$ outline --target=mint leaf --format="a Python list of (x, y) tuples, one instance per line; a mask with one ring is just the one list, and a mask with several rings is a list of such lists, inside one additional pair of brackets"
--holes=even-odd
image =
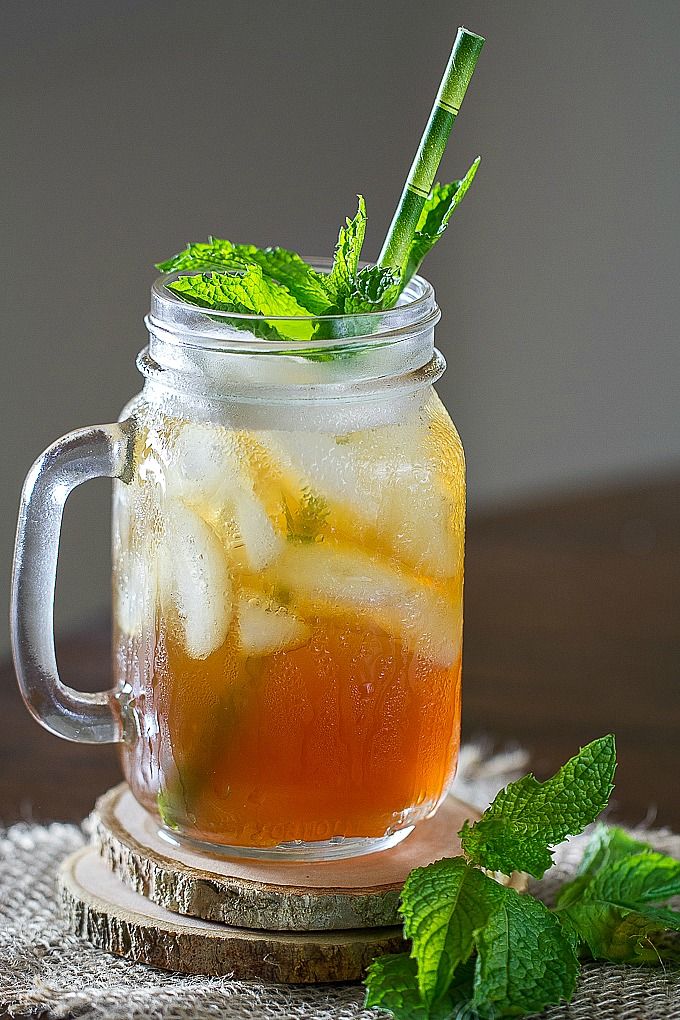
[[(258, 265), (253, 264), (240, 271), (228, 273), (201, 273), (189, 276), (182, 276), (167, 284), (168, 289), (190, 303), (216, 310), (266, 316), (307, 316), (307, 313), (287, 290), (266, 276)], [(237, 328), (251, 332), (264, 339), (282, 340), (288, 338), (283, 336), (279, 328), (273, 323), (258, 323), (234, 319), (230, 323)], [(285, 324), (286, 333), (294, 333), (293, 339), (309, 339), (313, 331), (313, 320), (306, 318), (298, 322)]]
[(649, 845), (634, 839), (621, 828), (598, 823), (595, 828), (587, 845), (576, 873), (578, 877), (590, 877), (606, 865), (612, 864), (650, 849)]
[(586, 851), (577, 878), (563, 886), (557, 899), (556, 914), (578, 947), (587, 949), (594, 958), (633, 963), (657, 963), (662, 959), (680, 959), (680, 946), (668, 938), (668, 930), (680, 932), (680, 912), (667, 907), (653, 905), (680, 894), (680, 861), (657, 852), (618, 829), (605, 830), (601, 828), (596, 831)]
[(378, 1007), (390, 1011), (397, 1020), (428, 1020), (430, 1013), (418, 990), (416, 962), (407, 954), (380, 956), (372, 962), (367, 971), (365, 982), (367, 989), (365, 1007)]
[(217, 310), (234, 310), (233, 305), (246, 306), (255, 314), (277, 316), (306, 316), (307, 312), (287, 290), (266, 276), (258, 265), (252, 264), (239, 271), (228, 273), (202, 273), (197, 275), (183, 276), (168, 284), (168, 289), (189, 300), (209, 306)]
[(365, 234), (367, 218), (364, 198), (359, 194), (357, 215), (352, 219), (347, 218), (345, 225), (340, 228), (338, 239), (335, 250), (333, 265), (330, 273), (325, 279), (326, 288), (338, 310), (343, 312), (345, 299), (354, 289), (358, 272), (359, 262)]
[(322, 314), (328, 310), (330, 303), (323, 283), (324, 277), (310, 266), (295, 252), (279, 247), (258, 248), (254, 245), (234, 244), (227, 240), (210, 237), (206, 243), (192, 243), (170, 259), (157, 264), (156, 268), (165, 273), (193, 270), (217, 270), (232, 272), (253, 265), (259, 266), (265, 276), (284, 287), (305, 311), (300, 314)]
[(579, 970), (578, 960), (556, 917), (539, 901), (508, 888), (500, 889), (503, 902), (476, 936), (477, 958), (472, 1005), (482, 1017), (519, 1016), (539, 1011), (547, 1006), (572, 997)]
[(471, 825), (466, 821), (460, 833), (463, 850), (471, 862), (489, 870), (510, 874), (514, 870), (525, 871), (539, 879), (551, 865), (553, 856), (548, 848), (559, 843), (569, 835), (577, 834), (599, 814), (606, 805), (613, 787), (612, 780), (616, 765), (615, 743), (613, 735), (609, 735), (594, 741), (585, 747), (546, 782), (540, 784), (531, 773), (501, 791), (479, 821)]
[(393, 306), (398, 299), (401, 289), (401, 282), (399, 277), (386, 267), (373, 265), (362, 268), (357, 275), (354, 285), (344, 301), (344, 312), (352, 314), (384, 310)]
[(236, 251), (240, 257), (258, 264), (265, 274), (286, 288), (295, 299), (312, 315), (327, 314), (329, 309), (329, 301), (325, 286), (325, 276), (317, 272), (310, 266), (295, 252), (279, 247), (269, 247), (261, 250), (252, 245), (236, 245)]
[[(252, 302), (238, 300), (237, 294), (241, 295), (243, 291), (238, 281), (242, 279), (242, 274), (221, 274), (217, 276), (209, 273), (182, 277), (167, 285), (168, 289), (187, 302), (209, 309), (252, 315), (257, 314)], [(265, 321), (234, 319), (220, 319), (238, 329), (248, 332), (261, 339), (278, 341), (286, 339), (273, 325)]]
[(207, 242), (189, 243), (186, 248), (167, 260), (156, 264), (156, 268), (163, 273), (181, 272), (191, 270), (221, 270), (229, 272), (245, 268), (244, 260), (237, 255), (234, 244), (227, 240), (213, 238), (209, 238)]
[(451, 217), (464, 198), (474, 178), (480, 163), (480, 157), (476, 157), (463, 179), (444, 184), (436, 183), (426, 202), (421, 213), (403, 272), (403, 285), (405, 285), (418, 270), (424, 258), (443, 234)]
[(574, 879), (562, 886), (559, 897), (560, 906), (566, 906), (580, 897), (582, 889), (589, 883), (595, 873), (603, 866), (631, 856), (649, 848), (646, 844), (636, 841), (621, 829), (599, 823), (595, 828), (585, 849)]
[(635, 910), (609, 903), (589, 900), (575, 903), (566, 909), (557, 912), (557, 916), (578, 950), (595, 959), (634, 964), (659, 964), (663, 959), (680, 963), (680, 947), (677, 942), (669, 941), (667, 934), (667, 928), (680, 929), (680, 916), (679, 912), (650, 909)]
[(376, 1007), (390, 1011), (397, 1020), (450, 1020), (458, 1004), (471, 996), (471, 974), (466, 974), (467, 984), (460, 981), (450, 988), (438, 1002), (428, 1005), (422, 998), (418, 989), (416, 961), (407, 954), (382, 956), (374, 960), (368, 969), (365, 981), (367, 992), (365, 1002), (365, 1007)]
[(323, 531), (329, 512), (328, 502), (322, 497), (306, 489), (302, 493), (300, 502), (296, 511), (291, 510), (284, 496), (283, 506), (287, 529), (287, 537), (289, 541), (301, 543), (309, 543), (314, 541)]
[(601, 868), (593, 877), (588, 887), (588, 895), (592, 897), (607, 897), (618, 902), (651, 903), (658, 902), (680, 894), (680, 862), (648, 848), (641, 852), (616, 861)]
[(163, 823), (167, 828), (176, 829), (181, 828), (175, 818), (175, 814), (177, 809), (176, 797), (172, 795), (170, 791), (161, 789), (158, 793), (157, 798), (157, 806), (158, 812)]
[(444, 994), (450, 986), (456, 968), (468, 959), (472, 951), (476, 934), (487, 922), (499, 903), (502, 890), (494, 881), (466, 863), (462, 856), (439, 861), (426, 867), (414, 870), (408, 877), (402, 893), (400, 911), (404, 919), (404, 934), (412, 943), (411, 955), (417, 961), (418, 985), (423, 1001), (430, 1005)]

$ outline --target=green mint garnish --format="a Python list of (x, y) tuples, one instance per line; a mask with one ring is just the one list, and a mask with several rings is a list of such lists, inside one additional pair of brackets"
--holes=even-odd
[(612, 780), (616, 765), (615, 737), (609, 735), (594, 741), (585, 747), (546, 782), (540, 783), (530, 774), (501, 791), (479, 821), (471, 825), (466, 822), (460, 834), (463, 850), (470, 861), (489, 870), (509, 874), (514, 871), (525, 871), (539, 879), (552, 864), (552, 855), (549, 848), (580, 832), (599, 815), (607, 803), (613, 787)]
[(176, 810), (177, 812), (176, 798), (167, 790), (161, 789), (157, 796), (157, 808), (163, 824), (168, 828), (175, 830), (181, 828), (176, 820)]
[(477, 158), (463, 180), (436, 185), (424, 205), (405, 265), (396, 269), (382, 265), (359, 266), (367, 219), (364, 200), (360, 197), (357, 215), (340, 228), (332, 269), (328, 274), (318, 272), (296, 253), (279, 247), (259, 249), (252, 245), (236, 245), (227, 240), (211, 238), (206, 243), (192, 243), (168, 260), (156, 265), (164, 273), (193, 272), (167, 284), (168, 289), (187, 302), (208, 309), (262, 316), (305, 317), (300, 323), (260, 323), (231, 321), (235, 327), (252, 332), (262, 339), (293, 340), (341, 338), (336, 327), (322, 320), (315, 324), (310, 316), (358, 315), (392, 308), (425, 256), (442, 236), (451, 217), (469, 188), (479, 163)]
[(680, 962), (680, 945), (667, 937), (668, 930), (680, 931), (680, 912), (662, 904), (671, 897), (680, 895), (680, 862), (654, 851), (643, 843), (634, 840), (620, 829), (607, 829), (601, 825), (594, 834), (576, 878), (562, 887), (556, 904), (556, 913), (579, 951), (596, 959), (614, 960), (627, 963), (656, 963), (663, 959)]
[(209, 271), (218, 270), (229, 272), (245, 268), (247, 262), (237, 254), (235, 245), (228, 241), (210, 237), (207, 242), (189, 243), (187, 247), (169, 259), (156, 264), (156, 268), (163, 273), (171, 273), (186, 270), (194, 271), (199, 270)]
[(680, 961), (680, 947), (674, 933), (680, 930), (680, 914), (663, 903), (680, 892), (680, 863), (629, 837), (624, 831), (598, 826), (587, 847), (575, 879), (562, 887), (554, 911), (532, 896), (497, 884), (483, 869), (512, 871), (516, 860), (531, 862), (541, 874), (550, 863), (548, 847), (581, 830), (607, 802), (615, 766), (613, 736), (592, 742), (545, 783), (540, 784), (530, 775), (503, 790), (475, 825), (463, 827), (464, 855), (412, 871), (404, 886), (400, 908), (411, 953), (377, 958), (368, 969), (366, 1005), (389, 1011), (397, 1020), (451, 1020), (462, 1017), (489, 1020), (533, 1014), (573, 996), (579, 972), (579, 956), (633, 963), (659, 963), (665, 960)]
[(350, 314), (356, 314), (375, 311), (380, 311), (391, 307), (395, 304), (402, 289), (402, 279), (389, 268), (373, 265), (362, 268), (358, 273), (349, 294), (345, 297), (343, 312)]
[(368, 970), (366, 1005), (389, 1010), (399, 1020), (431, 1020), (456, 1015), (489, 1018), (525, 1015), (572, 997), (580, 967), (570, 937), (565, 933), (557, 917), (541, 901), (501, 886), (458, 856), (412, 872), (405, 886), (400, 910), (404, 919), (404, 936), (411, 939), (411, 955), (378, 958)]
[(598, 823), (585, 849), (574, 879), (563, 886), (560, 895), (560, 906), (567, 906), (570, 902), (579, 898), (581, 889), (589, 883), (594, 875), (605, 865), (610, 865), (647, 849), (646, 844), (636, 841), (621, 829)]
[(323, 275), (318, 273), (311, 267), (295, 252), (279, 247), (260, 249), (253, 245), (238, 245), (237, 250), (241, 257), (246, 258), (259, 265), (265, 274), (287, 289), (308, 314), (322, 314), (328, 306)]
[[(418, 988), (417, 962), (407, 953), (378, 957), (369, 966), (365, 982), (367, 989), (365, 1005), (389, 1011), (400, 1020), (426, 1020), (432, 1015), (421, 998)], [(451, 1011), (449, 1002), (445, 1002), (442, 1011), (442, 1018), (450, 1016)]]
[(355, 287), (359, 269), (359, 263), (365, 234), (367, 218), (364, 198), (360, 195), (358, 199), (358, 211), (353, 219), (347, 218), (345, 225), (340, 228), (331, 270), (326, 279), (327, 291), (332, 301), (331, 312), (343, 312), (345, 300)]
[(461, 857), (441, 861), (411, 873), (404, 887), (400, 910), (404, 920), (404, 936), (411, 940), (411, 956), (416, 962), (417, 985), (420, 1001), (429, 1010), (447, 999), (455, 975), (460, 993), (460, 968), (476, 949), (476, 962), (468, 991), (472, 1007), (480, 1016), (499, 1016), (508, 1008), (529, 1012), (572, 995), (578, 971), (578, 964), (570, 939), (564, 934), (557, 918), (540, 902), (503, 887)]
[(324, 278), (311, 267), (295, 252), (279, 247), (271, 247), (260, 249), (253, 245), (241, 244), (236, 245), (227, 240), (210, 237), (207, 243), (193, 243), (167, 261), (157, 264), (156, 268), (165, 273), (187, 270), (224, 271), (229, 272), (243, 268), (249, 264), (257, 265), (266, 277), (277, 283), (289, 293), (304, 311), (290, 314), (322, 314), (329, 307), (328, 295), (323, 284)]
[[(169, 290), (191, 303), (216, 310), (276, 317), (283, 316), (307, 316), (306, 312), (289, 291), (264, 274), (259, 265), (252, 263), (241, 269), (229, 272), (203, 272), (189, 276), (181, 276), (167, 285)], [(269, 340), (280, 340), (285, 339), (274, 322), (263, 321), (255, 323), (234, 318), (228, 321), (235, 327), (253, 332), (261, 338)], [(301, 318), (296, 325), (296, 339), (310, 339), (313, 331), (313, 320)]]
[(274, 316), (302, 316), (308, 314), (288, 290), (266, 276), (258, 264), (251, 264), (243, 268), (227, 273), (204, 272), (196, 275), (182, 276), (168, 285), (169, 289), (182, 296), (188, 296), (194, 301), (216, 309), (233, 310), (232, 305), (258, 310), (259, 314)]

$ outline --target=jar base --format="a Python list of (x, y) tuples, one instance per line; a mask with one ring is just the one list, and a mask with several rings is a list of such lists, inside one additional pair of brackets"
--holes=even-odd
[(329, 840), (305, 842), (299, 841), (284, 843), (271, 847), (250, 847), (222, 845), (189, 837), (163, 826), (159, 827), (158, 834), (165, 842), (177, 847), (184, 847), (213, 857), (250, 859), (263, 861), (320, 863), (357, 857), (380, 852), (391, 848), (402, 842), (415, 829), (413, 824), (381, 837), (374, 838), (364, 837), (336, 837)]

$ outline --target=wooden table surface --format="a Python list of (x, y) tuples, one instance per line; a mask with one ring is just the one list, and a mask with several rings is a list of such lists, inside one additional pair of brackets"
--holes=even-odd
[[(613, 488), (514, 508), (470, 521), (467, 558), (463, 738), (487, 736), (499, 746), (512, 741), (528, 747), (537, 776), (542, 779), (588, 740), (612, 730), (617, 735), (620, 762), (611, 816), (617, 820), (680, 827), (680, 477), (643, 485)], [(70, 744), (50, 735), (33, 722), (21, 701), (9, 662), (0, 671), (0, 820), (79, 820), (89, 811), (96, 796), (120, 779), (115, 748)], [(101, 621), (61, 640), (58, 657), (65, 682), (89, 691), (110, 686), (108, 626)]]

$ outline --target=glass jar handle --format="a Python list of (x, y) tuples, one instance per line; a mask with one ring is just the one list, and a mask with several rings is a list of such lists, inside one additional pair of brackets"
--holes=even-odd
[(46, 729), (68, 740), (90, 743), (116, 742), (122, 739), (121, 725), (115, 709), (112, 691), (89, 693), (76, 691), (62, 683), (59, 676), (54, 645), (53, 612), (59, 541), (64, 504), (71, 491), (82, 482), (101, 476), (124, 479), (129, 468), (133, 428), (131, 420), (118, 424), (100, 425), (73, 431), (55, 442), (34, 463), (25, 481), (22, 493), (14, 555), (11, 600), (11, 630), (13, 657), (21, 693), (30, 712)]

